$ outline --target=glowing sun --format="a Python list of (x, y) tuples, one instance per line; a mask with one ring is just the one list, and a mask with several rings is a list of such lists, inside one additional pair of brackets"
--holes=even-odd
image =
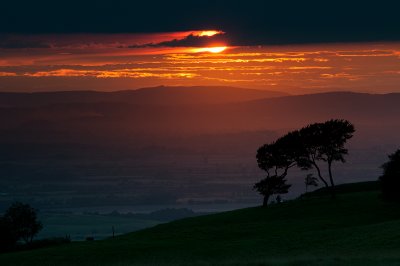
[(220, 46), (218, 47), (212, 47), (196, 48), (192, 51), (196, 53), (203, 52), (218, 53), (222, 52), (228, 48), (225, 46)]

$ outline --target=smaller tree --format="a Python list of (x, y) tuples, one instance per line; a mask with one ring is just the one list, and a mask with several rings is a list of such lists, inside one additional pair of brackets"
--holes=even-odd
[(317, 187), (318, 185), (318, 178), (317, 178), (311, 173), (309, 174), (307, 174), (305, 179), (306, 193), (308, 192), (308, 187), (311, 186)]
[(398, 192), (400, 185), (400, 148), (396, 152), (388, 156), (389, 157), (389, 161), (382, 165), (384, 172), (382, 176), (380, 176), (382, 195), (384, 199), (391, 200), (400, 201), (400, 193)]
[(7, 224), (11, 224), (11, 229), (15, 238), (19, 241), (21, 239), (28, 243), (32, 242), (33, 238), (42, 228), (42, 224), (37, 218), (37, 211), (28, 204), (26, 204), (19, 202), (15, 202), (9, 207), (5, 213), (3, 218)]
[(286, 184), (286, 177), (290, 168), (296, 166), (296, 159), (298, 155), (299, 135), (297, 131), (295, 131), (287, 134), (272, 143), (261, 146), (258, 150), (256, 156), (259, 168), (266, 172), (266, 177), (254, 185), (254, 189), (264, 196), (263, 202), (263, 206), (267, 206), (270, 196), (277, 194), (286, 194), (291, 185)]
[(286, 180), (284, 177), (275, 175), (273, 176), (268, 176), (255, 184), (254, 189), (258, 191), (260, 194), (264, 196), (263, 202), (263, 206), (267, 206), (270, 196), (277, 194), (286, 194), (291, 186), (290, 184), (286, 184)]

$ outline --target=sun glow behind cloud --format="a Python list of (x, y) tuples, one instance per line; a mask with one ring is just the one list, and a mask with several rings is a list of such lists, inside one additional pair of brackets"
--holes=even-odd
[(198, 48), (194, 48), (190, 49), (191, 52), (196, 53), (208, 52), (213, 53), (220, 53), (224, 51), (229, 47), (225, 46), (218, 46), (216, 47), (208, 47)]
[(199, 31), (193, 32), (193, 35), (196, 36), (213, 36), (218, 34), (222, 34), (224, 33), (223, 31), (211, 30), (207, 30), (205, 31)]

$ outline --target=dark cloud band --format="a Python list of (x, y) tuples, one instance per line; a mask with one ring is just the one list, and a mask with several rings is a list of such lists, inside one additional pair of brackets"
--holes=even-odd
[(216, 45), (218, 44), (223, 45), (228, 43), (226, 34), (222, 33), (211, 36), (196, 36), (191, 34), (181, 39), (173, 39), (173, 40), (156, 43), (150, 43), (138, 45), (129, 45), (128, 48), (137, 48), (160, 47), (202, 47), (211, 45), (215, 44)]
[[(190, 1), (113, 1), (111, 6), (109, 2), (101, 1), (71, 1), (56, 4), (45, 1), (9, 1), (2, 4), (2, 14), (0, 18), (0, 32), (6, 33), (83, 33), (87, 32), (96, 33), (138, 33), (183, 31), (205, 29), (220, 29), (235, 37), (231, 42), (242, 45), (308, 43), (327, 42), (336, 42), (393, 41), (400, 40), (400, 16), (398, 16), (399, 5), (398, 1), (292, 1), (232, 0), (228, 1), (218, 0)], [(181, 41), (177, 43), (172, 45), (180, 45)]]

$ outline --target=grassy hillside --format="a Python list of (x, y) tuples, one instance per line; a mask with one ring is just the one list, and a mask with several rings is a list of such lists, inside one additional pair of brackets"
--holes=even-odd
[(269, 206), (268, 208), (257, 207), (181, 220), (156, 226), (152, 228), (132, 233), (113, 239), (101, 241), (74, 243), (52, 248), (0, 255), (0, 265), (179, 265), (387, 265), (400, 265), (400, 205), (381, 201), (379, 197), (379, 191), (370, 189), (362, 192), (353, 184), (353, 190), (348, 188), (343, 190), (335, 201), (327, 197), (312, 197)]

